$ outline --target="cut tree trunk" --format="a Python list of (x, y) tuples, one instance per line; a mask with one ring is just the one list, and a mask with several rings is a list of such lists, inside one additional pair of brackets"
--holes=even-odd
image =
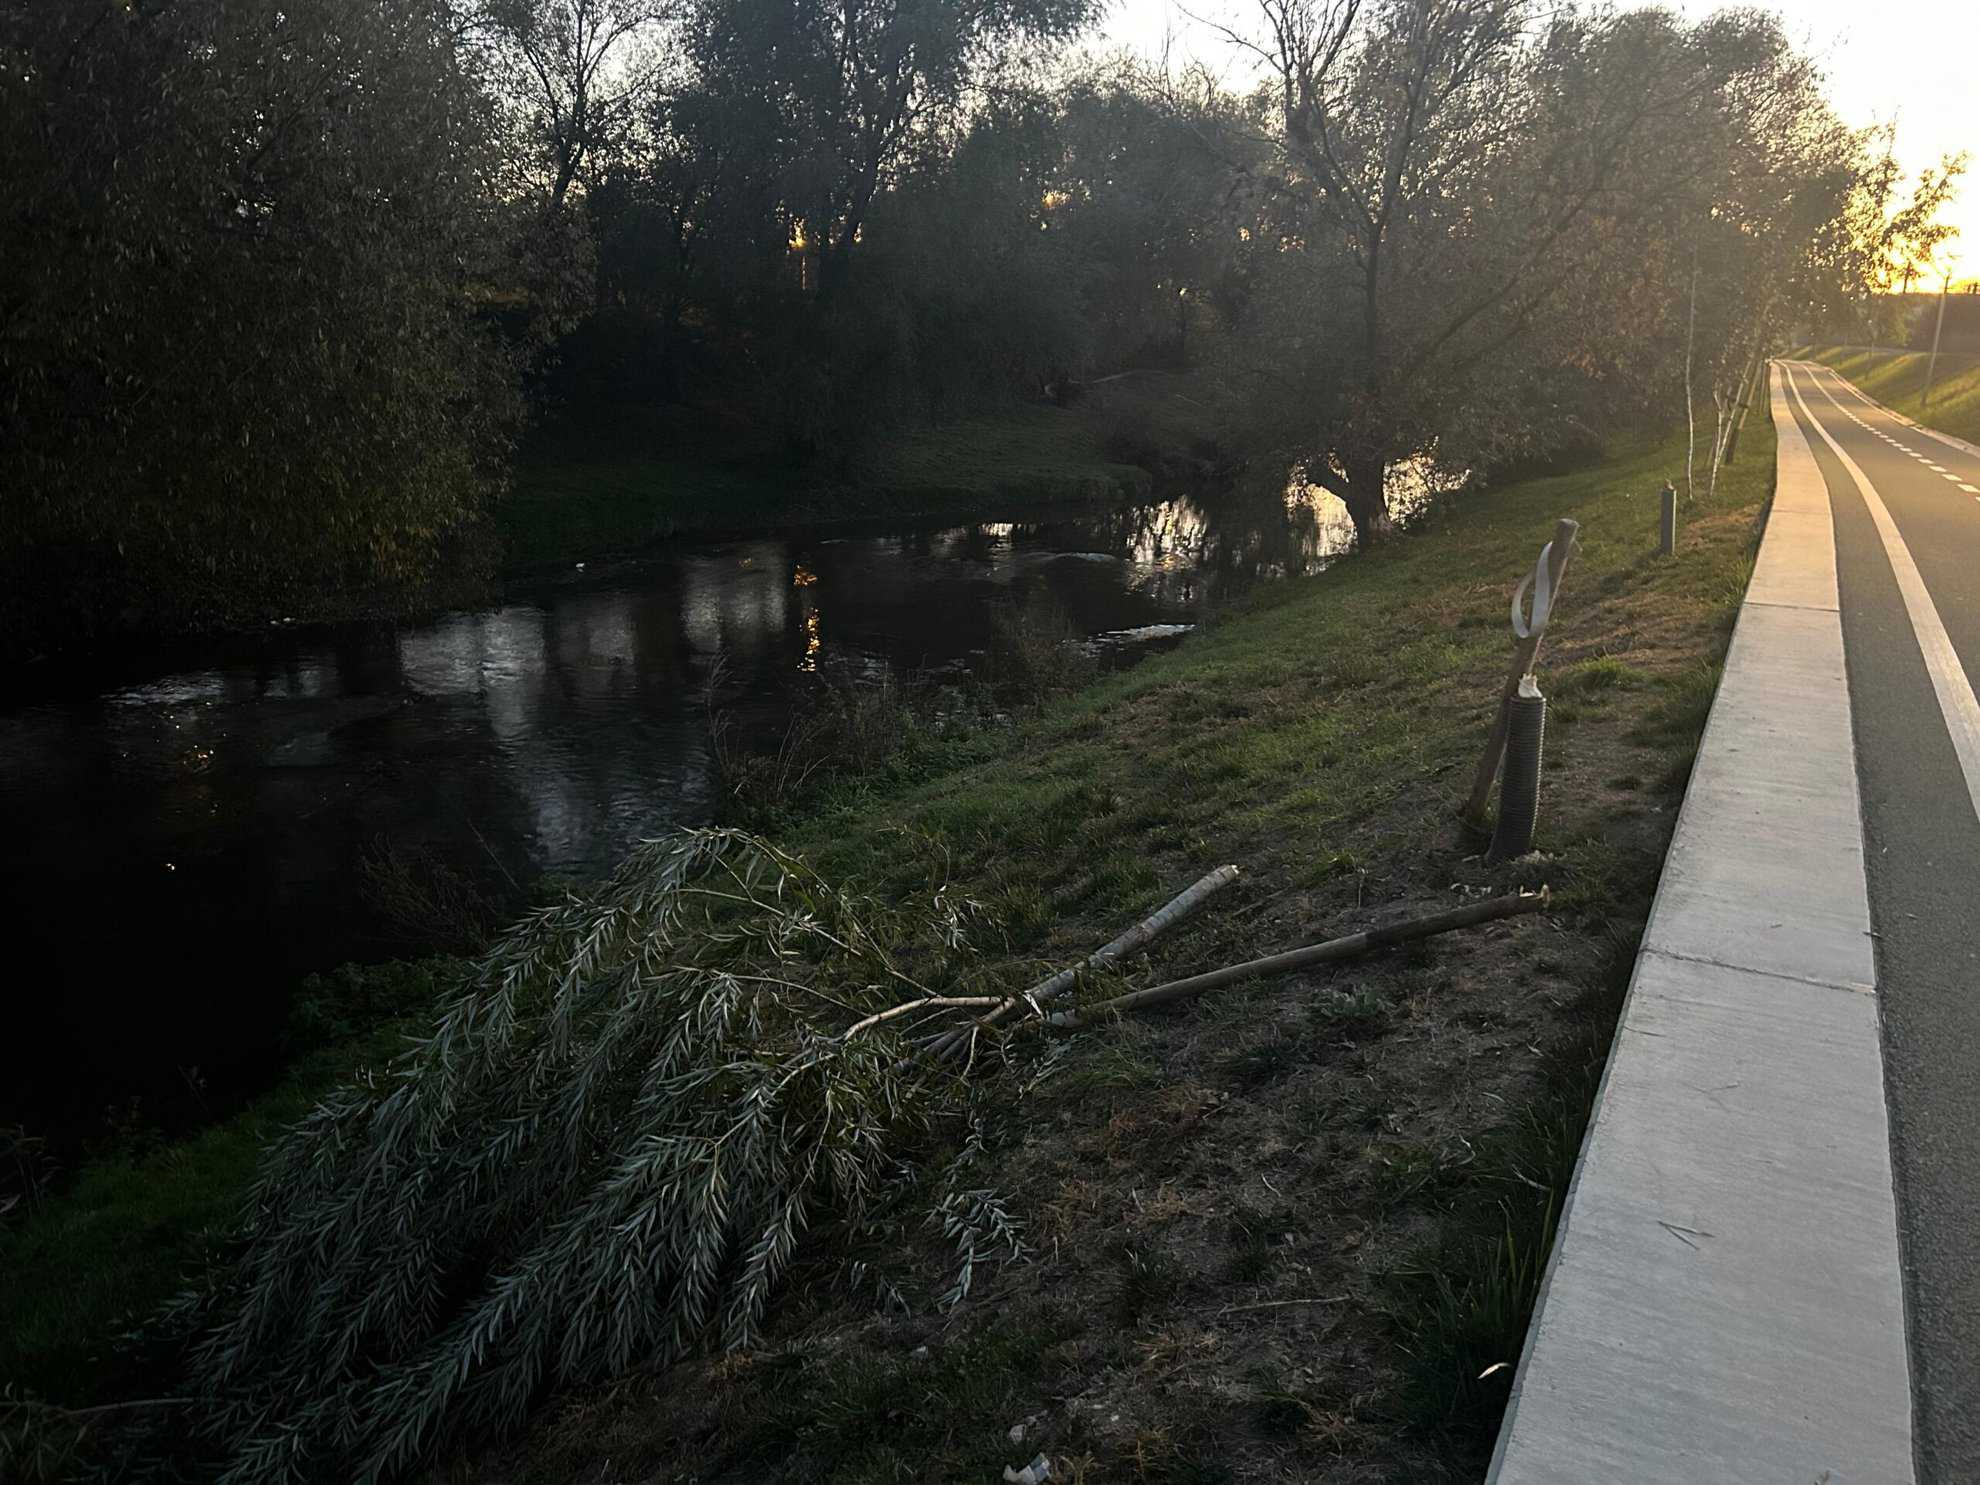
[(1064, 969), (1024, 992), (1006, 998), (987, 1015), (974, 1023), (932, 1036), (919, 1043), (921, 1051), (935, 1059), (955, 1059), (972, 1045), (977, 1035), (1027, 1008), (1039, 1013), (1043, 1005), (1061, 998), (1075, 988), (1081, 975), (1109, 968), (1194, 912), (1213, 895), (1241, 878), (1240, 868), (1230, 864), (1211, 871), (1164, 906), (1074, 966)]

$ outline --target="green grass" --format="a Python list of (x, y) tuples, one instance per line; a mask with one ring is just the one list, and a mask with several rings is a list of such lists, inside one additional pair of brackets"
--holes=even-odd
[(1631, 596), (1639, 632), (1678, 610), (1701, 606), (1721, 630), (1730, 623), (1751, 529), (1697, 534), (1715, 513), (1751, 507), (1772, 483), (1771, 431), (1763, 421), (1749, 432), (1751, 453), (1723, 474), (1714, 507), (1694, 507), (1676, 559), (1656, 560), (1653, 492), (1682, 456), (1677, 445), (1640, 446), (1598, 470), (1528, 482), (1467, 500), (1423, 522), (1416, 532), (1315, 579), (1273, 586), (1181, 647), (1044, 708), (1010, 734), (966, 737), (923, 756), (917, 777), (848, 781), (829, 791), (796, 841), (829, 872), (877, 886), (908, 879), (893, 832), (904, 828), (938, 843), (966, 877), (995, 872), (1030, 889), (1035, 918), (1062, 923), (1110, 919), (1147, 906), (1154, 886), (1209, 860), (1240, 859), (1270, 869), (1294, 859), (1304, 876), (1349, 871), (1368, 853), (1352, 829), (1399, 796), (1417, 795), (1426, 817), (1439, 817), (1446, 801), (1423, 784), (1471, 761), (1504, 656), (1503, 592), (1565, 513), (1583, 521), (1581, 551), (1550, 643), (1569, 693), (1670, 689), (1670, 706), (1643, 738), (1647, 747), (1687, 752), (1711, 692), (1694, 675), (1653, 685), (1633, 654), (1572, 661), (1578, 632), (1597, 633), (1613, 576)]
[(1511, 1124), (1484, 1141), (1478, 1159), (1466, 1168), (1451, 1220), (1415, 1264), (1389, 1275), (1391, 1317), (1407, 1341), (1411, 1359), (1409, 1404), (1426, 1426), (1449, 1434), (1474, 1450), (1489, 1449), (1535, 1306), (1607, 1055), (1609, 1035), (1634, 958), (1634, 944), (1619, 945), (1609, 982), (1569, 1010), (1580, 1032), (1546, 1061), (1542, 1093)]
[(790, 490), (768, 473), (662, 453), (567, 449), (557, 454), (533, 453), (517, 466), (514, 489), (497, 510), (496, 521), (507, 567), (523, 569), (570, 562), (635, 548), (683, 530), (754, 526), (772, 522), (789, 507)]
[(1148, 472), (1111, 456), (1097, 418), (1077, 409), (1027, 407), (1003, 415), (914, 431), (894, 441), (871, 458), (858, 477), (861, 501), (914, 505), (939, 501), (939, 509), (958, 508), (964, 502), (1088, 499), (1109, 499), (1148, 488)]
[[(1089, 1322), (1065, 1309), (1049, 1309), (1018, 1324), (997, 1326), (955, 1342), (940, 1337), (915, 1352), (826, 1351), (796, 1346), (752, 1354), (720, 1385), (723, 1421), (748, 1430), (748, 1447), (728, 1461), (749, 1478), (793, 1477), (858, 1485), (925, 1479), (926, 1460), (942, 1455), (954, 1461), (957, 1478), (991, 1480), (1019, 1449), (1006, 1442), (1006, 1430), (1021, 1417), (1034, 1382), (1058, 1374), (1057, 1347)], [(664, 1457), (653, 1457), (653, 1431), (640, 1425), (667, 1406), (665, 1390), (626, 1409), (608, 1394), (595, 1411), (579, 1403), (569, 1434), (576, 1446), (534, 1458), (514, 1476), (519, 1485), (558, 1485), (591, 1475), (600, 1454), (613, 1460), (613, 1471), (666, 1476)], [(651, 1378), (635, 1378), (628, 1391), (654, 1389)]]
[(1649, 683), (1649, 678), (1640, 670), (1617, 657), (1604, 655), (1579, 662), (1559, 672), (1552, 684), (1550, 694), (1555, 697), (1598, 694), (1619, 689), (1631, 690), (1638, 689)]
[(1939, 355), (1929, 409), (1921, 400), (1930, 355), (1919, 352), (1888, 352), (1805, 348), (1795, 354), (1832, 366), (1869, 396), (1903, 414), (1936, 429), (1972, 441), (1980, 441), (1980, 355)]

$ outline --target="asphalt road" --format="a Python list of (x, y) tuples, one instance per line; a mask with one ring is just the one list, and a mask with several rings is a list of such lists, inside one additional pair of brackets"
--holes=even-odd
[(1788, 394), (1831, 491), (1842, 615), (1862, 798), (1870, 905), (1876, 940), (1920, 1477), (1933, 1482), (1980, 1482), (1980, 713), (1971, 694), (1980, 683), (1980, 459), (1899, 421), (1827, 368), (1791, 363)]

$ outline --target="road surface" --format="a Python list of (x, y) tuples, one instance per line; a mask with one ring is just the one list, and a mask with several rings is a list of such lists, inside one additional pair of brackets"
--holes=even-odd
[(1980, 703), (1980, 454), (1897, 419), (1827, 368), (1799, 361), (1785, 366), (1790, 401), (1829, 488), (1834, 517), (1842, 625), (1854, 722), (1871, 918), (1874, 928), (1920, 1479), (1938, 1482), (1980, 1481)]

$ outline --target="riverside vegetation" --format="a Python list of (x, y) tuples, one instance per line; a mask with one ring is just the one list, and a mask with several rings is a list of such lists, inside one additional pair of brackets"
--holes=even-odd
[(1770, 327), (1831, 325), (1849, 339), (1938, 244), (1956, 161), (1904, 182), (1887, 138), (1842, 127), (1813, 64), (1760, 12), (1545, 9), (1528, 0), (1261, 0), (1235, 22), (1267, 86), (1236, 92), (1211, 73), (1085, 53), (1104, 8), (1090, 0), (837, 6), (825, 0), (435, 0), (149, 5), (53, 0), (0, 15), (0, 161), (20, 203), (0, 224), (13, 292), (0, 360), (0, 480), (26, 497), (0, 504), (0, 662), (33, 661), (79, 645), (469, 601), (502, 561), (570, 560), (687, 524), (755, 524), (788, 512), (843, 514), (880, 489), (924, 507), (988, 488), (1115, 495), (1141, 463), (1055, 411), (1156, 369), (1189, 369), (1226, 392), (1219, 446), (1330, 488), (1369, 538), (1389, 527), (1388, 473), (1404, 462), (1474, 470), (1555, 456), (1654, 407), (1725, 405)]
[[(1490, 1443), (1669, 827), (1745, 581), (1772, 442), (1760, 415), (1715, 493), (1688, 508), (1678, 558), (1654, 557), (1655, 492), (1683, 445), (1641, 446), (1592, 469), (1433, 509), (1416, 531), (1317, 578), (1262, 589), (1170, 654), (1028, 710), (1009, 728), (918, 735), (868, 767), (818, 775), (784, 811), (777, 868), (829, 895), (851, 891), (919, 941), (893, 963), (925, 986), (978, 993), (1029, 983), (1108, 937), (1208, 867), (1239, 861), (1246, 875), (1132, 973), (1159, 978), (1450, 903), (1464, 893), (1553, 885), (1551, 913), (1051, 1042), (1021, 1028), (923, 1130), (911, 1099), (816, 1146), (821, 1179), (877, 1180), (893, 1194), (758, 1228), (769, 1246), (723, 1245), (718, 1285), (741, 1306), (709, 1332), (681, 1305), (633, 1321), (580, 1264), (540, 1311), (511, 1284), (554, 1281), (527, 1260), (529, 1233), (555, 1246), (541, 1183), (504, 1186), (507, 1216), (492, 1224), (437, 1205), (453, 1285), (394, 1319), (362, 1305), (321, 1315), (327, 1364), (380, 1348), (412, 1368), (404, 1377), (449, 1375), (455, 1347), (480, 1357), (436, 1406), (376, 1373), (370, 1402), (303, 1385), (275, 1411), (233, 1391), (217, 1443), (254, 1450), (255, 1429), (294, 1419), (316, 1465), (380, 1449), (448, 1460), (451, 1478), (971, 1478), (1042, 1449), (1079, 1477), (1468, 1478)], [(0, 1373), (64, 1410), (181, 1394), (171, 1352), (115, 1352), (110, 1339), (183, 1272), (219, 1259), (188, 1317), (252, 1341), (309, 1270), (300, 1251), (269, 1236), (315, 1200), (392, 1211), (392, 1186), (264, 1187), (262, 1242), (224, 1243), (258, 1138), (309, 1103), (307, 1084), (184, 1147), (115, 1158), (0, 1234), (0, 1262), (37, 1283), (8, 1286)], [(1454, 819), (1504, 662), (1504, 593), (1561, 514), (1583, 523), (1582, 551), (1550, 639), (1547, 687), (1554, 698), (1541, 858), (1488, 869)], [(498, 947), (483, 982), (505, 963), (524, 1002), (503, 1037), (531, 1056), (556, 1054), (542, 932), (592, 931), (610, 921), (615, 892), (652, 890), (640, 865)], [(5, 1415), (10, 1444), (117, 1455), (144, 1418), (151, 1444), (194, 1458), (217, 1441), (184, 1435), (177, 1409), (79, 1414), (16, 1405)], [(380, 1044), (342, 1055), (377, 1069), (334, 1094), (287, 1140), (288, 1159), (382, 1117)], [(415, 1058), (458, 1058), (461, 1078), (493, 1078), (511, 1054), (464, 1032), (465, 1004)], [(466, 1316), (495, 1314), (557, 1335), (536, 1363), (471, 1341)], [(534, 1420), (517, 1442), (487, 1450), (444, 1442), (471, 1416)], [(834, 994), (873, 995), (889, 971), (776, 976)], [(305, 1262), (284, 1282), (245, 1289), (243, 1265)], [(637, 989), (599, 962), (600, 1014)], [(445, 996), (467, 970), (439, 971), (405, 1001)], [(871, 1142), (900, 1115), (918, 1130), (889, 1153)], [(392, 1335), (430, 1326), (430, 1368)], [(838, 908), (815, 909), (810, 928), (838, 932)], [(680, 1263), (683, 1249), (655, 1244), (651, 1262)]]

